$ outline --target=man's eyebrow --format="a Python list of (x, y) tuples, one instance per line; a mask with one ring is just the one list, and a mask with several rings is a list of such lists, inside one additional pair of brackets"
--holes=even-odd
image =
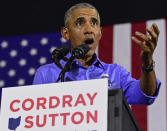
[(96, 18), (94, 17), (93, 17), (91, 17), (92, 20), (96, 22), (100, 21)]
[[(75, 21), (75, 23), (82, 22), (86, 19), (85, 18), (81, 16), (82, 17), (78, 17)], [(95, 17), (91, 17), (91, 21), (94, 22), (99, 23), (99, 19)]]
[(76, 20), (76, 21), (83, 20), (84, 20), (84, 17), (78, 17)]

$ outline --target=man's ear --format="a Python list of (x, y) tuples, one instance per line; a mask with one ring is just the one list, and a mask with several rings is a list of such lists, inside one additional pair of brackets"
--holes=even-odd
[(68, 28), (64, 27), (61, 27), (61, 34), (64, 39), (68, 41), (69, 39), (69, 35)]

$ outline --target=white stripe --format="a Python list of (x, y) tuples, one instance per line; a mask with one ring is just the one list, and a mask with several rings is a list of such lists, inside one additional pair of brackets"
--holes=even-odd
[(153, 22), (154, 24), (154, 22), (158, 25), (160, 32), (159, 38), (158, 42), (157, 47), (154, 53), (155, 66), (156, 76), (160, 79), (162, 83), (158, 98), (156, 100), (154, 104), (148, 107), (148, 131), (166, 131), (166, 47), (165, 32), (165, 21), (164, 19), (162, 20), (156, 20), (148, 21), (147, 24), (150, 27)]
[(122, 66), (128, 70), (130, 73), (131, 69), (131, 24), (127, 23), (128, 24), (124, 24), (114, 25), (113, 34), (113, 63), (116, 63)]
[(98, 44), (95, 51), (96, 55), (99, 57), (98, 53), (99, 54), (98, 50), (99, 52), (98, 48), (99, 50), (99, 44)]

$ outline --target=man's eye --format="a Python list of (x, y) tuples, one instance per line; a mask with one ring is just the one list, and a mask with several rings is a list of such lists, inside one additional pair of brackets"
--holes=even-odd
[(83, 21), (79, 21), (78, 20), (77, 25), (83, 25), (85, 23)]
[(99, 23), (96, 21), (92, 21), (92, 23), (93, 25), (97, 25)]
[(75, 22), (77, 23), (75, 24), (80, 26), (84, 24), (84, 20), (83, 19), (79, 19)]
[(92, 25), (98, 25), (98, 20), (94, 18), (92, 20)]

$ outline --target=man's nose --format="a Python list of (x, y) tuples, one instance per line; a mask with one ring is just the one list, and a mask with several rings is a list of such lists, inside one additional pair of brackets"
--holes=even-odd
[(93, 29), (92, 24), (88, 23), (85, 25), (85, 30), (84, 34), (92, 34), (93, 33)]
[(84, 34), (86, 35), (89, 34), (87, 35), (92, 34), (94, 33), (91, 31), (85, 31)]

